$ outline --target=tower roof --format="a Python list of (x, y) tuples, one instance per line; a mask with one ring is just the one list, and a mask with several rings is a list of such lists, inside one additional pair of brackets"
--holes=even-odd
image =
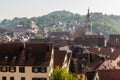
[(90, 11), (88, 7), (88, 10), (87, 17), (90, 17)]

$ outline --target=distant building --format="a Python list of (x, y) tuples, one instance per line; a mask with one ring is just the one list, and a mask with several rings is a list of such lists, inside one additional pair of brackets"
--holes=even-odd
[(51, 55), (53, 55), (54, 54), (53, 49), (53, 45), (50, 43), (28, 43), (24, 44), (20, 43), (2, 43), (1, 45), (0, 43), (0, 48), (1, 52), (0, 57), (0, 80), (37, 80), (35, 79), (40, 80), (49, 80), (50, 74), (52, 72), (53, 68), (53, 59)]
[(39, 27), (35, 24), (36, 23), (32, 21), (31, 24), (31, 31), (32, 31), (37, 34), (39, 30)]
[(106, 45), (107, 47), (116, 48), (120, 49), (120, 34), (111, 34), (110, 33), (109, 38), (106, 43)]
[(87, 13), (85, 22), (83, 22), (84, 24), (77, 27), (76, 28), (74, 34), (74, 38), (76, 38), (86, 35), (95, 35), (95, 33), (92, 28), (92, 22), (90, 13), (89, 8)]
[(90, 52), (85, 48), (81, 46), (76, 46), (78, 45), (74, 46), (73, 50), (72, 51), (72, 55), (71, 64), (70, 68), (71, 72), (75, 73), (79, 75), (85, 73), (86, 71), (97, 70), (98, 68), (104, 61), (102, 58), (102, 57), (99, 56)]
[(74, 39), (76, 40), (74, 40), (76, 44), (80, 44), (84, 46), (97, 46), (104, 47), (105, 43), (105, 39), (103, 35), (86, 35), (76, 38)]
[(53, 32), (49, 34), (48, 38), (53, 39), (57, 39), (70, 40), (71, 38), (71, 34), (68, 32)]

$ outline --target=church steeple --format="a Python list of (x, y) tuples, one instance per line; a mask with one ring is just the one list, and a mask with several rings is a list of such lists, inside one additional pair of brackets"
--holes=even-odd
[(86, 17), (86, 22), (90, 22), (91, 21), (91, 17), (89, 7), (88, 10)]
[(85, 24), (86, 34), (92, 34), (92, 24), (90, 12), (89, 7), (87, 12)]

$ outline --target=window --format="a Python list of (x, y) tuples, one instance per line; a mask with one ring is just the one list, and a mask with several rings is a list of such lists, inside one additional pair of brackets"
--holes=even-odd
[(39, 72), (39, 67), (32, 67), (32, 72), (37, 73)]
[(19, 72), (21, 73), (25, 73), (25, 67), (19, 67)]
[(21, 80), (25, 80), (25, 77), (21, 77)]
[(10, 80), (14, 80), (14, 77), (10, 77)]
[(2, 80), (7, 80), (6, 77), (2, 77)]
[(39, 78), (39, 80), (47, 80), (47, 78)]
[(1, 69), (2, 72), (7, 72), (7, 66), (2, 66)]
[(40, 72), (44, 73), (47, 72), (47, 71), (46, 67), (40, 67)]
[(16, 67), (12, 66), (9, 67), (9, 72), (16, 72)]
[(32, 78), (32, 80), (47, 80), (47, 78)]
[(32, 72), (37, 73), (39, 72), (43, 73), (47, 72), (47, 71), (46, 67), (32, 67)]
[(39, 80), (39, 78), (32, 78), (32, 80)]

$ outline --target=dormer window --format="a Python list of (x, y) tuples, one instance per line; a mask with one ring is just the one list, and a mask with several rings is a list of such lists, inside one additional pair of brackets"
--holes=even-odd
[(87, 59), (83, 58), (82, 57), (82, 61), (85, 61)]
[(24, 55), (22, 59), (25, 61), (26, 58), (25, 57)]
[(8, 56), (6, 56), (5, 59), (8, 59)]
[(14, 56), (13, 59), (16, 60), (16, 56)]

